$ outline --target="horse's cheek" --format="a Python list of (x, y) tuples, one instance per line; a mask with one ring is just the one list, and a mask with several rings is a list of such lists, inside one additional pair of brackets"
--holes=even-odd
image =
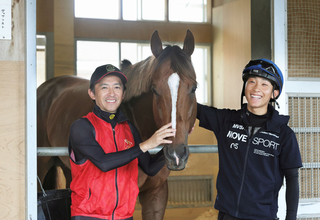
[(195, 121), (197, 108), (196, 109), (197, 105), (196, 100), (194, 95), (190, 95), (185, 102), (184, 102), (179, 106), (184, 106), (183, 109), (188, 109), (188, 111), (186, 111), (186, 118), (188, 118), (191, 124), (192, 123)]
[(162, 111), (160, 105), (158, 104), (159, 102), (159, 98), (155, 97), (153, 99), (153, 113), (155, 122), (157, 127), (159, 128), (161, 127), (162, 115)]

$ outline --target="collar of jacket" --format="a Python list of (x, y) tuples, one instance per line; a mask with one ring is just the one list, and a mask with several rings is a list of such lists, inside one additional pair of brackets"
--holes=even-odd
[[(109, 117), (110, 113), (106, 112), (101, 110), (99, 106), (95, 105), (94, 109), (93, 110), (94, 114), (98, 116), (98, 117), (111, 124), (111, 119), (109, 119)], [(113, 119), (118, 123), (121, 123), (128, 120), (121, 110), (119, 109), (118, 109), (115, 115), (117, 116)]]
[[(290, 118), (289, 116), (279, 115), (279, 112), (276, 110), (274, 108), (270, 103), (268, 106), (268, 111), (270, 111), (271, 112), (270, 117), (266, 123), (265, 126), (265, 130), (270, 131), (277, 133), (280, 133), (282, 125), (287, 125), (287, 124)], [(232, 115), (231, 117), (231, 121), (233, 121), (237, 123), (241, 123), (246, 120), (247, 115), (246, 114), (247, 108), (247, 104), (243, 104), (241, 109), (237, 111), (237, 113)]]

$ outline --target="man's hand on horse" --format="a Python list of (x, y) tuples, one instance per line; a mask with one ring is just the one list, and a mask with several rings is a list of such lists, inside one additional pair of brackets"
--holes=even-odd
[(145, 141), (141, 143), (140, 142), (140, 147), (143, 152), (145, 152), (158, 146), (162, 144), (171, 144), (172, 142), (172, 140), (167, 140), (166, 138), (175, 136), (176, 129), (171, 128), (172, 124), (171, 122), (163, 126), (154, 133), (150, 138)]

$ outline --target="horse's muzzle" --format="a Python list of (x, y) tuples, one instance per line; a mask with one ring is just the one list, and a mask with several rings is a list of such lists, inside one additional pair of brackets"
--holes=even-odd
[(177, 146), (169, 145), (165, 145), (164, 148), (164, 154), (166, 159), (166, 163), (169, 170), (178, 171), (183, 170), (188, 160), (189, 152), (188, 146), (183, 144), (179, 145), (175, 145)]

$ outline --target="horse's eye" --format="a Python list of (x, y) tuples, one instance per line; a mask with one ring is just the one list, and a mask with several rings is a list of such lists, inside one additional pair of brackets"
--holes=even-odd
[(193, 86), (191, 92), (191, 93), (195, 93), (195, 92), (197, 88), (197, 86)]
[(159, 94), (155, 89), (153, 85), (151, 88), (151, 89), (154, 94), (158, 96), (159, 96)]

